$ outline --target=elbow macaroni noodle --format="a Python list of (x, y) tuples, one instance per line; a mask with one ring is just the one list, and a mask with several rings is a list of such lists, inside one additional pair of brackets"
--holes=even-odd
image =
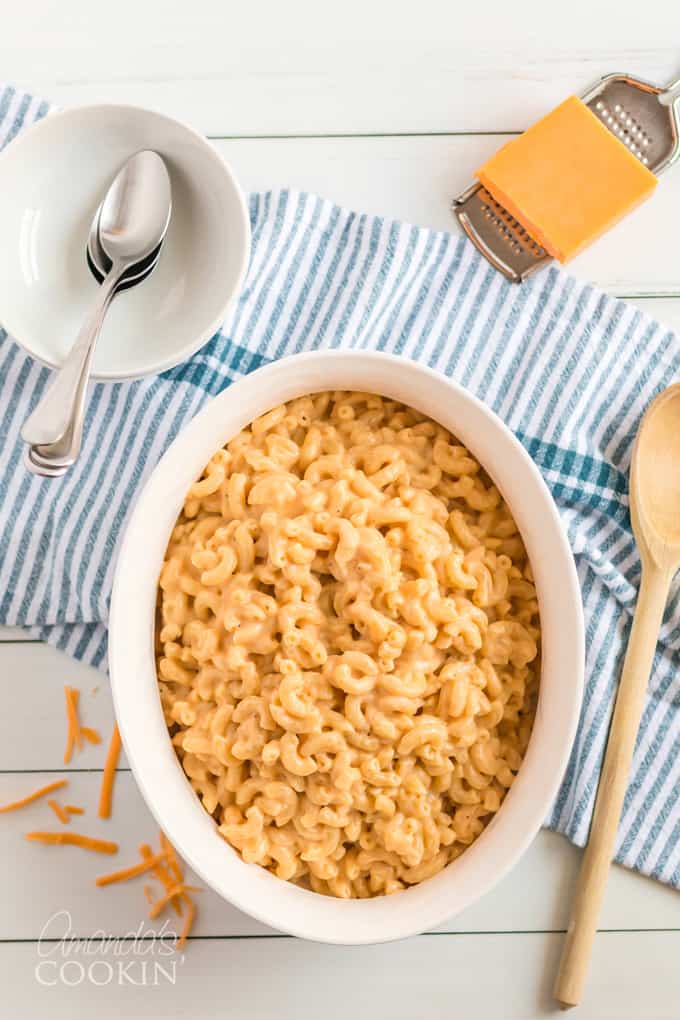
[(171, 737), (188, 779), (223, 836), (249, 862), (260, 864), (282, 878), (337, 897), (366, 897), (392, 893), (435, 875), (475, 840), (498, 809), (519, 768), (530, 737), (537, 697), (540, 629), (536, 593), (526, 552), (509, 509), (478, 463), (443, 427), (404, 405), (380, 396), (350, 392), (326, 392), (294, 400), (260, 417), (215, 454), (190, 490), (170, 540), (161, 574), (157, 641), (160, 696)]

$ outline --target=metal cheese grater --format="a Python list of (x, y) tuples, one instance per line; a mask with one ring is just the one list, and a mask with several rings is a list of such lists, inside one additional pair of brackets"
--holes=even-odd
[[(659, 87), (626, 74), (612, 74), (603, 78), (581, 98), (606, 127), (646, 166), (658, 176), (672, 165), (680, 155), (680, 78), (665, 87)], [(490, 263), (513, 282), (519, 283), (552, 260), (547, 251), (530, 237), (522, 225), (495, 200), (481, 183), (475, 182), (453, 201), (452, 208), (466, 234)]]

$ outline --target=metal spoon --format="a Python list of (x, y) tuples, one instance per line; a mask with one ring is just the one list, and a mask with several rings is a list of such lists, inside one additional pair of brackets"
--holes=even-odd
[[(102, 248), (99, 238), (99, 224), (100, 206), (92, 220), (86, 248), (86, 258), (90, 271), (100, 285), (111, 270), (111, 261)], [(156, 266), (163, 244), (162, 240), (152, 253), (126, 271), (121, 278), (116, 293), (132, 288), (147, 278)]]
[(80, 448), (86, 388), (95, 345), (109, 304), (126, 274), (149, 256), (160, 246), (167, 230), (171, 211), (171, 194), (169, 176), (163, 160), (155, 152), (143, 151), (130, 158), (114, 180), (102, 204), (98, 220), (98, 235), (103, 253), (111, 260), (111, 267), (104, 280), (95, 307), (82, 328), (74, 346), (40, 402), (24, 424), (21, 437), (34, 448), (27, 462), (30, 470), (40, 474), (43, 463), (56, 456), (61, 462), (55, 467), (69, 466), (77, 457)]
[[(59, 477), (65, 474), (77, 459), (80, 442), (80, 437), (74, 437), (73, 429), (69, 428), (65, 434), (56, 443), (27, 446), (25, 452), (25, 462), (27, 467), (35, 473), (52, 477)], [(147, 278), (155, 268), (162, 244), (150, 256), (136, 267), (131, 268), (123, 277), (115, 292), (132, 288)], [(94, 219), (91, 238), (88, 242), (87, 259), (90, 270), (99, 284), (103, 281), (111, 261), (104, 255), (97, 238), (97, 255), (99, 265), (107, 265), (107, 269), (103, 272), (96, 268), (90, 253), (90, 245), (93, 237), (96, 238), (96, 218)]]
[[(80, 436), (75, 439), (71, 428), (55, 443), (27, 447), (25, 453), (25, 462), (30, 471), (51, 477), (59, 477), (65, 474), (77, 458), (80, 445)], [(93, 218), (86, 248), (86, 259), (91, 272), (99, 284), (103, 282), (111, 267), (111, 261), (100, 246), (98, 230), (100, 207)], [(148, 277), (156, 267), (163, 243), (162, 241), (150, 255), (124, 273), (116, 289), (116, 293), (136, 286)]]
[[(64, 475), (77, 459), (81, 437), (74, 437), (73, 429), (69, 428), (65, 434), (55, 443), (27, 447), (25, 453), (25, 464), (31, 471), (52, 477), (58, 477)], [(101, 248), (98, 235), (98, 210), (93, 219), (86, 249), (86, 259), (92, 274), (100, 285), (110, 270), (111, 261)], [(116, 293), (136, 286), (147, 278), (153, 271), (157, 265), (163, 241), (153, 252), (139, 263), (126, 271), (116, 289)]]
[(170, 185), (165, 165), (158, 155), (152, 152), (141, 152), (132, 157), (116, 177), (101, 207), (97, 223), (89, 233), (97, 232), (103, 256), (110, 256), (110, 268), (96, 308), (64, 366), (38, 408), (24, 425), (23, 436), (35, 445), (46, 447), (65, 437), (73, 418), (64, 413), (63, 396), (66, 392), (65, 380), (71, 383), (71, 394), (79, 396), (87, 377), (87, 369), (92, 353), (92, 326), (97, 331), (109, 302), (120, 284), (142, 261), (146, 270), (146, 259), (158, 248), (167, 228), (170, 211)]
[(630, 501), (632, 525), (642, 564), (641, 582), (604, 760), (587, 848), (584, 853), (554, 995), (564, 1006), (574, 1006), (580, 1001), (615, 843), (647, 687), (671, 582), (680, 565), (680, 384), (675, 384), (663, 392), (651, 403), (641, 422), (632, 456), (630, 479)]

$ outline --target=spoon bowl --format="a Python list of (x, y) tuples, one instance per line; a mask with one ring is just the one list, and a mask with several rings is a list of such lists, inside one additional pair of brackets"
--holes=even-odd
[(113, 263), (111, 271), (118, 265), (127, 264), (125, 268), (130, 268), (143, 260), (160, 245), (168, 229), (172, 208), (172, 200), (170, 178), (164, 161), (155, 151), (143, 150), (130, 158), (119, 171), (107, 192), (99, 212), (97, 230), (102, 250)]
[(648, 556), (660, 567), (676, 568), (680, 563), (680, 383), (672, 386), (660, 394), (649, 407), (642, 422), (634, 450), (631, 475), (631, 514), (636, 537), (642, 556)]

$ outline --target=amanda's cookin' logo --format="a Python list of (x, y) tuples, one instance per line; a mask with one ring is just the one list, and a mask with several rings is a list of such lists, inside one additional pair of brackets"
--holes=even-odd
[(164, 984), (175, 984), (178, 964), (183, 962), (185, 956), (176, 954), (177, 936), (170, 928), (167, 920), (158, 931), (145, 929), (143, 921), (137, 929), (122, 936), (114, 936), (99, 930), (86, 939), (74, 936), (71, 913), (62, 909), (50, 917), (43, 927), (37, 944), (38, 960), (35, 966), (35, 978), (43, 986), (65, 985), (71, 988), (90, 983), (97, 986), (116, 985), (156, 986)]

